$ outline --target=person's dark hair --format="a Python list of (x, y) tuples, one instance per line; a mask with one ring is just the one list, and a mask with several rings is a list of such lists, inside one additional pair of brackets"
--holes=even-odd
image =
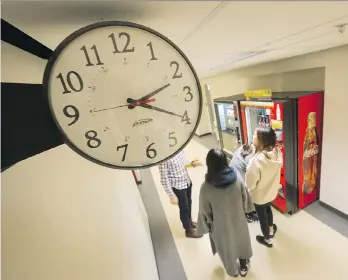
[(277, 142), (277, 139), (275, 131), (270, 127), (260, 127), (256, 129), (256, 133), (259, 144), (258, 146), (262, 148), (262, 150), (271, 151), (275, 146)]
[(226, 155), (222, 150), (218, 149), (211, 149), (208, 153), (206, 159), (207, 170), (206, 179), (207, 182), (213, 182), (216, 175), (218, 173), (222, 170), (229, 167)]
[(253, 152), (253, 150), (250, 144), (249, 143), (245, 143), (244, 145), (243, 143), (241, 154), (242, 157), (244, 158)]

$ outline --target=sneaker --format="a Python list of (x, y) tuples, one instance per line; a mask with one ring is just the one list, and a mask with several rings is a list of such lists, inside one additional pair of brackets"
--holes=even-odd
[(247, 260), (246, 265), (245, 267), (241, 267), (240, 272), (241, 277), (246, 277), (246, 275), (247, 275), (250, 268), (250, 260)]
[(197, 231), (191, 227), (190, 229), (185, 231), (185, 234), (187, 238), (193, 238), (195, 239), (204, 237), (202, 236), (204, 235), (199, 235), (195, 232)]
[(258, 218), (257, 215), (253, 214), (246, 214), (246, 218), (248, 223), (258, 222)]
[(273, 234), (270, 234), (270, 237), (273, 238), (274, 238), (277, 231), (277, 227), (276, 224), (273, 224)]
[(246, 215), (246, 218), (248, 223), (252, 223), (253, 221), (252, 217), (251, 217), (248, 215)]
[(259, 222), (259, 219), (257, 214), (256, 213), (252, 214), (253, 223), (254, 222)]
[(271, 239), (270, 242), (267, 242), (264, 236), (262, 236), (258, 235), (257, 237), (256, 235), (256, 240), (261, 244), (269, 248), (272, 248), (273, 246), (272, 241), (271, 243)]
[(196, 229), (197, 227), (197, 223), (193, 221), (191, 221), (191, 225), (193, 229)]

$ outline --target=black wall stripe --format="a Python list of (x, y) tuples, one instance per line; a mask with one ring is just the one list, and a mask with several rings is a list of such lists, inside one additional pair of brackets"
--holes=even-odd
[(16, 163), (63, 144), (63, 138), (51, 115), (47, 100), (42, 92), (42, 84), (28, 84), (6, 83), (1, 83), (1, 172), (7, 168)]
[(52, 54), (52, 50), (47, 47), (23, 32), (6, 21), (1, 18), (1, 40), (19, 48), (43, 59), (49, 59)]

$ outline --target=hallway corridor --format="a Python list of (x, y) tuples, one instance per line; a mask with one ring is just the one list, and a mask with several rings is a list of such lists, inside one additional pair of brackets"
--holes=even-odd
[[(275, 220), (279, 228), (273, 249), (269, 249), (260, 245), (256, 242), (255, 237), (260, 231), (258, 223), (249, 225), (254, 253), (251, 263), (251, 270), (245, 279), (262, 280), (291, 280), (295, 279), (304, 280), (324, 280), (329, 279), (342, 280), (346, 279), (345, 275), (348, 256), (348, 239), (322, 222), (316, 219), (304, 210), (291, 217), (285, 216), (274, 210)], [(158, 167), (153, 167), (151, 171), (175, 244), (177, 248), (165, 247), (160, 250), (172, 250), (177, 249), (188, 280), (218, 280), (233, 279), (226, 274), (218, 256), (212, 256), (208, 235), (198, 240), (187, 239), (182, 229), (177, 207), (171, 205), (167, 196), (160, 182)], [(201, 167), (193, 169), (188, 169), (193, 183), (193, 217), (197, 217), (199, 190), (204, 178), (206, 167)], [(188, 160), (198, 157), (204, 163), (208, 149), (193, 139), (184, 151)], [(166, 264), (173, 272), (178, 269), (175, 264)], [(158, 265), (165, 263), (166, 259), (157, 259)]]

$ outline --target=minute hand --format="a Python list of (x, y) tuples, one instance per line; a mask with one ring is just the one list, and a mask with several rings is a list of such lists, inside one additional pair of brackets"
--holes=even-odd
[(139, 99), (137, 100), (139, 101), (143, 101), (148, 99), (152, 97), (163, 90), (169, 86), (170, 86), (170, 83), (167, 84), (156, 90), (150, 93)]
[(144, 107), (145, 108), (154, 110), (160, 112), (168, 114), (182, 118), (182, 116), (177, 114), (163, 109), (147, 104), (141, 104), (140, 107)]

